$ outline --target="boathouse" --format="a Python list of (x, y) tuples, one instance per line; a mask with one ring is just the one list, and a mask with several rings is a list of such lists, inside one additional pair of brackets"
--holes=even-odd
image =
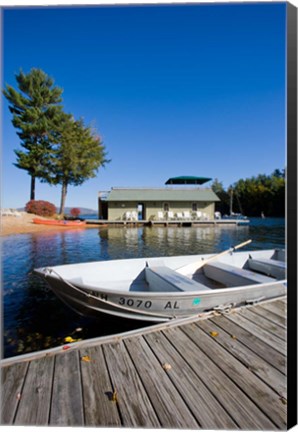
[(167, 186), (163, 188), (127, 188), (113, 187), (109, 192), (99, 192), (98, 202), (99, 204), (99, 218), (110, 221), (131, 220), (155, 221), (162, 220), (185, 220), (189, 219), (210, 220), (214, 220), (215, 208), (215, 202), (220, 200), (211, 188), (202, 188), (197, 186), (211, 180), (211, 179), (203, 177), (196, 177), (184, 176), (180, 177), (170, 178), (166, 183)]

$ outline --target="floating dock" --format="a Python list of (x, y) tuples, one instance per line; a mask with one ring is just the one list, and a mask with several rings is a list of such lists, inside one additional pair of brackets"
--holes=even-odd
[(204, 226), (237, 226), (241, 225), (246, 226), (251, 222), (247, 219), (226, 219), (198, 220), (120, 220), (86, 219), (86, 223), (95, 225), (108, 227), (117, 226), (176, 226), (181, 227)]
[(53, 349), (2, 360), (2, 425), (76, 426), (203, 429), (283, 430), (287, 429), (286, 348), (286, 296), (277, 300), (232, 310), (227, 313), (214, 312), (186, 319), (175, 320), (123, 334), (84, 341)]

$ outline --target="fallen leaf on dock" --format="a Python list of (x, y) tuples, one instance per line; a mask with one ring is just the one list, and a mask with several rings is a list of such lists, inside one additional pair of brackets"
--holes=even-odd
[(231, 335), (231, 338), (235, 340), (238, 338), (234, 335)]
[(115, 389), (114, 392), (113, 392), (111, 400), (114, 402), (118, 402), (118, 399), (117, 392)]
[(168, 363), (164, 363), (162, 366), (165, 371), (166, 369), (166, 371), (171, 369), (173, 367)]
[(210, 334), (212, 337), (217, 337), (219, 333), (216, 331), (211, 331)]
[(86, 362), (90, 362), (91, 360), (90, 356), (86, 355), (82, 357), (81, 360)]
[(70, 349), (70, 346), (64, 345), (66, 346), (62, 346), (64, 347), (61, 349), (66, 350)]
[(287, 401), (284, 397), (280, 397), (281, 402), (285, 405), (287, 405)]
[(64, 341), (69, 343), (77, 341), (70, 336), (68, 336), (64, 338)]
[(18, 399), (16, 400), (20, 400), (21, 398), (21, 393), (18, 393), (16, 398)]

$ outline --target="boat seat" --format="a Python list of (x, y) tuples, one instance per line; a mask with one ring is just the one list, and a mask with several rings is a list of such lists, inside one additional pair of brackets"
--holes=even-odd
[(247, 264), (249, 268), (250, 269), (276, 278), (277, 279), (285, 279), (286, 267), (286, 263), (283, 261), (276, 260), (272, 259), (258, 258), (249, 258)]
[(274, 279), (270, 277), (259, 274), (252, 271), (234, 266), (218, 261), (210, 263), (206, 263), (203, 267), (205, 275), (211, 279), (220, 282), (229, 287), (238, 286), (243, 286), (251, 284), (257, 284), (268, 283), (274, 281)]
[(174, 270), (160, 263), (154, 263), (153, 267), (145, 266), (145, 278), (149, 285), (151, 291), (163, 292), (184, 291), (182, 292), (191, 291), (203, 291), (210, 290), (212, 289), (191, 279), (178, 273)]

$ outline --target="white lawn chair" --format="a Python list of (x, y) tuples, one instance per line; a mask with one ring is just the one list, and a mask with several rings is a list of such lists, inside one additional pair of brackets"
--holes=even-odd
[(132, 219), (132, 217), (131, 212), (127, 211), (128, 212), (125, 212), (124, 216), (124, 220), (126, 220), (127, 221)]
[(13, 216), (17, 217), (21, 217), (21, 213), (15, 209), (10, 209), (12, 213)]
[(134, 210), (131, 214), (131, 218), (133, 221), (137, 221), (138, 219), (138, 213), (135, 211)]
[(158, 211), (157, 215), (158, 219), (159, 220), (163, 220), (164, 218), (164, 213), (162, 211)]
[(167, 217), (170, 221), (170, 219), (174, 219), (174, 215), (172, 211), (168, 211), (167, 213)]
[(194, 214), (194, 218), (198, 220), (200, 220), (202, 216), (202, 215), (201, 211), (195, 211)]
[(177, 219), (179, 220), (183, 219), (183, 215), (182, 212), (177, 212), (176, 215)]
[(190, 212), (189, 211), (185, 211), (184, 213), (183, 211), (183, 218), (188, 220), (191, 219)]
[(12, 216), (13, 214), (11, 210), (12, 209), (1, 209), (1, 216)]

